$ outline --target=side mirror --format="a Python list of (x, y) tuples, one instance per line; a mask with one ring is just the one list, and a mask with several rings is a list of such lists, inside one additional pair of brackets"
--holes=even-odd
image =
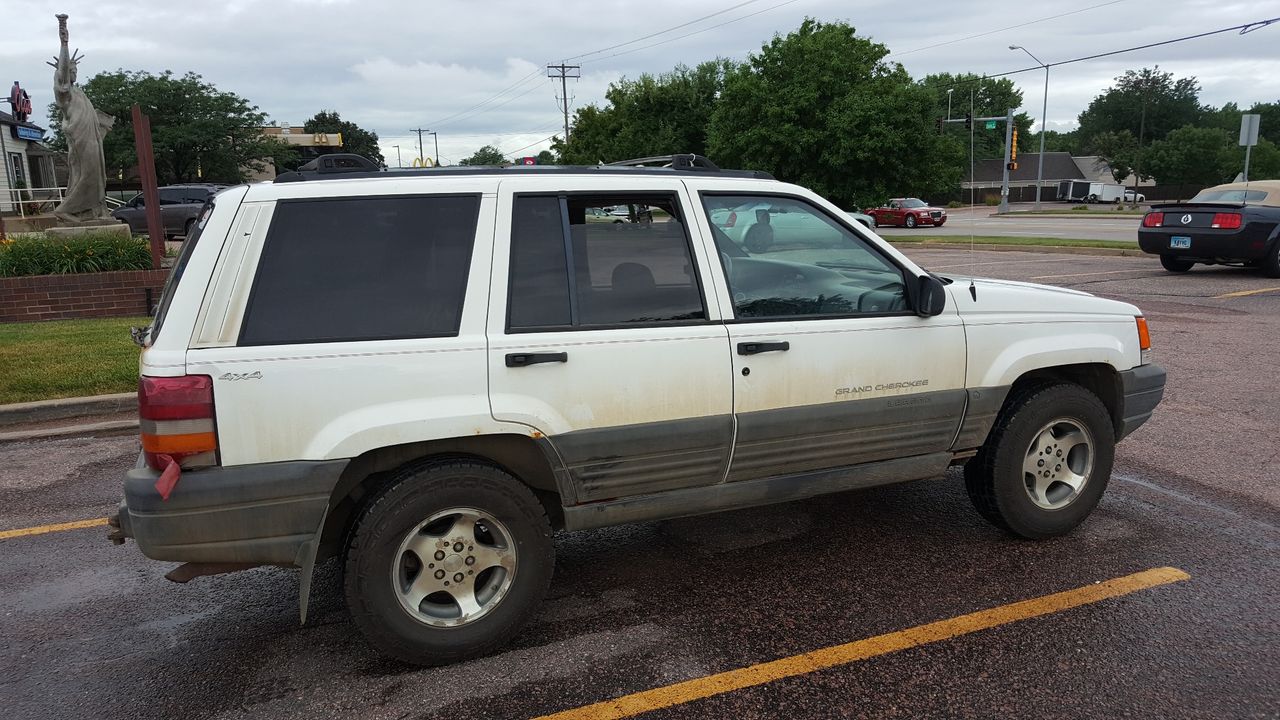
[(927, 274), (919, 278), (916, 296), (916, 314), (921, 317), (928, 317), (940, 315), (945, 308), (946, 300), (946, 293), (944, 284), (934, 276)]

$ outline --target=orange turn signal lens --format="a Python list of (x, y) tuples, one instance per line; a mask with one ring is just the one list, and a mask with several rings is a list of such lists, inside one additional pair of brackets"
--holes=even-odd
[(217, 449), (217, 442), (215, 432), (200, 432), (187, 434), (169, 434), (163, 435), (143, 433), (141, 436), (142, 446), (146, 452), (173, 455), (185, 455), (213, 451)]
[(1145, 317), (1141, 316), (1135, 316), (1140, 350), (1150, 350), (1151, 344), (1149, 329)]

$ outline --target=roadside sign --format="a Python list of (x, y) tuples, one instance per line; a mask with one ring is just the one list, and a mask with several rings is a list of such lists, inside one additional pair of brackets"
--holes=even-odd
[(1242, 114), (1241, 119), (1241, 125), (1239, 139), (1239, 146), (1252, 146), (1257, 144), (1259, 132), (1260, 118), (1260, 114)]
[(991, 130), (995, 129), (997, 121), (993, 120), (987, 120), (986, 123), (986, 129)]

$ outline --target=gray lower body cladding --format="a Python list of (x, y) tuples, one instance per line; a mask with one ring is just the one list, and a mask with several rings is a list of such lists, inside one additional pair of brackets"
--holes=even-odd
[(1162, 398), (1167, 376), (1163, 368), (1154, 364), (1147, 364), (1120, 373), (1121, 385), (1121, 403), (1117, 433), (1117, 441), (1127, 436), (1147, 421)]
[(163, 500), (153, 486), (160, 473), (140, 464), (128, 472), (118, 516), (124, 536), (134, 538), (143, 554), (153, 559), (192, 562), (229, 562), (286, 565), (302, 564), (298, 550), (318, 532), (332, 492), (348, 461), (306, 461), (210, 468), (184, 472), (169, 500)]

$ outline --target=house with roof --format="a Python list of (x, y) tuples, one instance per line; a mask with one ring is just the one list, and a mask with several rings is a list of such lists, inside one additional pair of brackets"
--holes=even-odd
[[(58, 194), (55, 188), (59, 185), (55, 168), (56, 153), (43, 144), (45, 129), (31, 122), (19, 121), (11, 114), (0, 111), (0, 157), (4, 162), (4, 171), (0, 176), (0, 212), (17, 212), (19, 199), (48, 197), (57, 198)], [(19, 198), (16, 189), (26, 188), (30, 194)]]
[[(1066, 180), (1078, 180), (1094, 182), (1116, 183), (1109, 164), (1100, 156), (1073, 156), (1067, 152), (1045, 152), (1044, 159), (1041, 201), (1055, 201), (1059, 182)], [(1009, 172), (1010, 202), (1034, 202), (1039, 159), (1039, 153), (1020, 153), (1018, 157), (1018, 168)], [(999, 195), (1005, 161), (1001, 158), (979, 160), (975, 162), (972, 180), (967, 179), (961, 184), (964, 191), (976, 190), (979, 199), (991, 194)], [(1154, 181), (1146, 180), (1138, 184), (1145, 187), (1154, 185)], [(1125, 185), (1132, 186), (1132, 177), (1126, 179)]]

